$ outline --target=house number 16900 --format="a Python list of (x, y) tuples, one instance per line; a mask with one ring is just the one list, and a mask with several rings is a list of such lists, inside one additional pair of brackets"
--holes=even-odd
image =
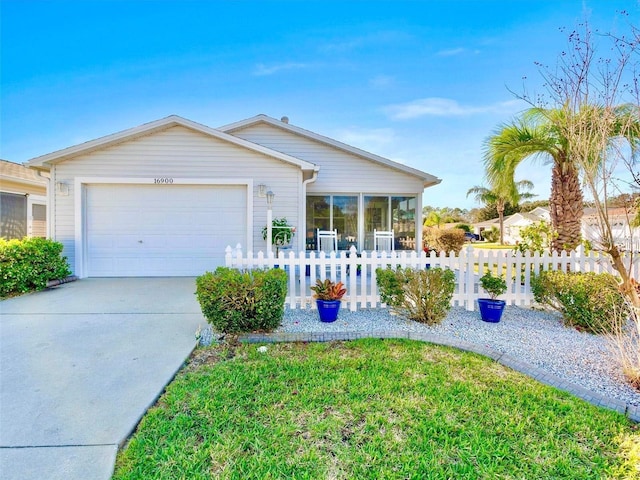
[(154, 184), (172, 184), (174, 183), (174, 179), (172, 178), (154, 178)]

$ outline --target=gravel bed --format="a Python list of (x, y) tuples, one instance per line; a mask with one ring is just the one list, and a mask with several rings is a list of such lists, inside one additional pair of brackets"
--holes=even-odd
[(333, 332), (375, 332), (396, 331), (425, 332), (462, 340), (479, 345), (483, 345), (501, 353), (505, 353), (578, 385), (611, 398), (618, 399), (632, 405), (640, 406), (640, 394), (626, 383), (615, 357), (609, 350), (603, 337), (581, 332), (563, 326), (558, 314), (525, 308), (509, 306), (505, 309), (501, 322), (493, 324), (480, 321), (479, 312), (470, 312), (461, 307), (454, 307), (440, 325), (428, 326), (391, 314), (388, 309), (374, 309), (351, 312), (342, 308), (336, 323), (320, 323), (317, 310), (296, 310), (286, 309), (283, 324), (275, 331), (292, 333)]

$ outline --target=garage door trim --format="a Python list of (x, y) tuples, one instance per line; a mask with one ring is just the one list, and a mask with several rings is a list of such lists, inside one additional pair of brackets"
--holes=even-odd
[(253, 247), (253, 179), (225, 178), (180, 178), (165, 176), (153, 177), (76, 177), (74, 186), (75, 248), (75, 274), (80, 278), (85, 278), (87, 274), (87, 262), (86, 253), (87, 249), (86, 216), (87, 207), (86, 196), (86, 186), (93, 184), (105, 184), (156, 185), (160, 186), (175, 185), (201, 185), (220, 186), (237, 185), (246, 187), (247, 191), (246, 217), (247, 221), (246, 227), (247, 251), (251, 251)]

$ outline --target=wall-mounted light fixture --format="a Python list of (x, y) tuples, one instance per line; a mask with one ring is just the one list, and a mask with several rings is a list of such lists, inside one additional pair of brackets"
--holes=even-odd
[(260, 184), (257, 186), (258, 190), (258, 196), (264, 198), (268, 189), (268, 187), (264, 184)]
[(56, 190), (60, 195), (64, 196), (68, 196), (69, 194), (69, 185), (63, 182), (56, 182)]

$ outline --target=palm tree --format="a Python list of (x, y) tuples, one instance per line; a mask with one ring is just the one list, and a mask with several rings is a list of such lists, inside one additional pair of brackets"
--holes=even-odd
[[(477, 201), (486, 205), (495, 205), (498, 214), (500, 235), (500, 244), (504, 245), (504, 227), (503, 229), (505, 205), (509, 203), (517, 206), (520, 200), (529, 199), (536, 195), (522, 191), (525, 190), (531, 190), (534, 186), (532, 182), (525, 180), (517, 182), (502, 181), (496, 182), (493, 189), (482, 186), (475, 186), (469, 189), (467, 193), (467, 197), (472, 194)], [(513, 178), (507, 176), (506, 179)]]
[(431, 227), (435, 226), (439, 229), (443, 221), (443, 216), (439, 210), (432, 210), (428, 215), (423, 222), (425, 226)]
[[(550, 213), (553, 228), (558, 234), (553, 243), (552, 248), (559, 252), (564, 249), (572, 250), (581, 243), (581, 222), (583, 211), (583, 198), (580, 180), (580, 170), (586, 166), (597, 169), (601, 158), (604, 153), (588, 135), (589, 125), (585, 125), (584, 117), (594, 124), (601, 108), (589, 106), (589, 115), (584, 115), (585, 107), (576, 113), (569, 112), (568, 108), (547, 109), (539, 108), (532, 108), (526, 111), (512, 123), (502, 125), (486, 142), (484, 163), (487, 177), (491, 183), (509, 182), (507, 177), (514, 178), (516, 168), (523, 160), (539, 158), (552, 165)], [(614, 108), (615, 122), (610, 122), (604, 135), (611, 140), (624, 135), (631, 145), (636, 145), (640, 137), (637, 126), (629, 129), (629, 108), (624, 106)], [(603, 134), (601, 127), (598, 135)]]

